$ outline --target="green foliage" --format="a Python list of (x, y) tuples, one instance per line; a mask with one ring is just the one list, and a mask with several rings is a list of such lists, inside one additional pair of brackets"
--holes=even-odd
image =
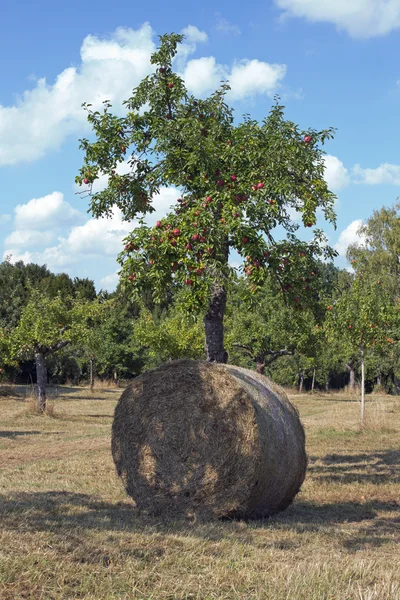
[(164, 362), (183, 358), (204, 359), (204, 328), (202, 322), (195, 318), (191, 318), (178, 310), (166, 312), (158, 316), (143, 308), (138, 320), (133, 322), (132, 342), (143, 351), (146, 370), (157, 366)]
[(339, 337), (341, 345), (345, 347), (350, 354), (361, 348), (384, 347), (388, 344), (393, 344), (398, 326), (399, 312), (399, 306), (385, 288), (379, 280), (370, 278), (358, 271), (355, 275), (351, 284), (332, 305), (328, 305), (326, 326), (329, 339), (333, 340)]
[(9, 333), (10, 357), (26, 358), (30, 357), (36, 352), (40, 352), (46, 355), (56, 351), (71, 343), (82, 344), (88, 337), (91, 326), (102, 317), (107, 306), (98, 302), (88, 302), (82, 299), (64, 298), (59, 294), (54, 298), (50, 298), (33, 288), (30, 292), (30, 299), (22, 311), (18, 325)]

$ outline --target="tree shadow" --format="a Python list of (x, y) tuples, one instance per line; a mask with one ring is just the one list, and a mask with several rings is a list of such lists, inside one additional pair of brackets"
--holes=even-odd
[(31, 431), (0, 431), (0, 437), (13, 439), (19, 436), (31, 435), (35, 435), (43, 433), (42, 432), (38, 430), (35, 430)]
[[(9, 497), (0, 494), (0, 519), (3, 531), (28, 532), (52, 532), (63, 536), (72, 534), (77, 530), (94, 530), (112, 533), (117, 532), (174, 535), (178, 533), (189, 534), (210, 541), (217, 541), (234, 536), (246, 543), (251, 543), (253, 539), (252, 532), (260, 529), (288, 531), (300, 535), (310, 533), (322, 533), (329, 534), (329, 527), (347, 523), (360, 523), (360, 528), (356, 529), (351, 537), (346, 536), (341, 542), (343, 547), (351, 553), (373, 546), (378, 547), (386, 544), (400, 541), (400, 504), (396, 502), (371, 501), (366, 503), (348, 502), (326, 504), (322, 505), (305, 501), (297, 502), (284, 512), (270, 518), (243, 520), (249, 526), (245, 529), (241, 528), (232, 532), (232, 524), (220, 519), (209, 519), (205, 521), (194, 521), (182, 516), (172, 520), (162, 515), (154, 516), (138, 509), (130, 501), (113, 503), (100, 500), (88, 494), (58, 491), (45, 492), (19, 492)], [(292, 549), (300, 544), (301, 540), (294, 537), (289, 544), (275, 540), (271, 543), (278, 549)], [(386, 511), (390, 516), (378, 517), (378, 511)], [(25, 518), (27, 512), (30, 519)]]
[[(350, 454), (330, 454), (319, 460), (314, 457), (310, 460), (309, 467), (310, 474), (320, 481), (347, 484), (359, 482), (379, 485), (385, 483), (396, 483), (400, 482), (400, 450), (389, 450), (370, 453)], [(323, 464), (314, 464), (317, 460)]]

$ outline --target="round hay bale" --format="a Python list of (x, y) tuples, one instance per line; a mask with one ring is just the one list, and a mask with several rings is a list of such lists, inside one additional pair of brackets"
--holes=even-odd
[(307, 463), (304, 431), (297, 412), (282, 389), (263, 376), (252, 371), (234, 366), (190, 360), (182, 360), (169, 363), (136, 378), (123, 393), (116, 407), (112, 429), (112, 453), (118, 475), (122, 478), (127, 492), (135, 501), (138, 508), (157, 514), (216, 517), (256, 518), (268, 516), (287, 507), (298, 492), (304, 480)]

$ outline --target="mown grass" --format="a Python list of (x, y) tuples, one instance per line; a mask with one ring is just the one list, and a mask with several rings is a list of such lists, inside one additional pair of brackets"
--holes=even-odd
[(167, 522), (138, 513), (116, 477), (110, 450), (110, 433), (114, 408), (121, 391), (111, 388), (93, 391), (70, 387), (52, 391), (53, 416), (36, 416), (23, 398), (0, 397), (0, 599), (71, 600), (151, 599), (156, 600), (213, 599), (312, 600), (400, 600), (400, 398), (373, 396), (367, 398), (367, 423), (362, 433), (358, 427), (359, 405), (350, 395), (293, 395), (292, 400), (298, 407), (306, 429), (309, 467), (305, 483), (294, 504), (284, 512), (270, 519), (248, 522)]

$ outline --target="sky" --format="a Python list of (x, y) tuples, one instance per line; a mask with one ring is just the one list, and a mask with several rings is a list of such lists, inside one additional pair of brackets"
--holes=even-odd
[[(93, 219), (88, 211), (88, 201), (73, 182), (84, 159), (78, 140), (91, 134), (81, 103), (90, 102), (97, 108), (105, 98), (113, 102), (115, 114), (123, 115), (122, 103), (144, 76), (151, 72), (150, 57), (157, 45), (159, 35), (175, 31), (187, 35), (176, 65), (190, 92), (202, 98), (215, 90), (223, 78), (232, 86), (228, 99), (238, 119), (247, 112), (260, 121), (268, 114), (277, 93), (285, 107), (285, 117), (296, 122), (303, 129), (336, 127), (335, 139), (325, 144), (326, 180), (336, 196), (337, 229), (320, 220), (317, 224), (325, 230), (330, 244), (340, 253), (335, 263), (345, 268), (347, 244), (360, 240), (356, 233), (361, 223), (382, 206), (392, 206), (397, 200), (400, 181), (399, 129), (400, 89), (400, 0), (270, 0), (258, 1), (216, 0), (135, 3), (124, 0), (105, 1), (3, 0), (0, 27), (0, 258), (45, 264), (53, 273), (66, 272), (72, 277), (90, 277), (99, 289), (113, 290), (118, 282), (116, 258), (134, 224), (123, 222), (117, 210), (111, 219)], [(148, 224), (160, 218), (179, 195), (176, 189), (162, 189), (154, 202), (156, 209)]]

